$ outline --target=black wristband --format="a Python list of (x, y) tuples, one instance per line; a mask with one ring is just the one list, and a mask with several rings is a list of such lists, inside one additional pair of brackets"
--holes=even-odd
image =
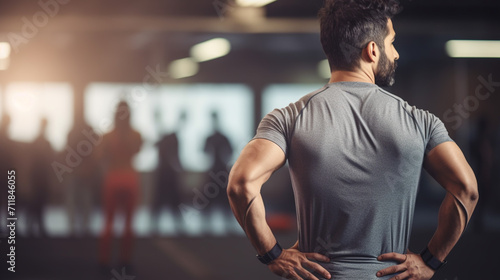
[(433, 256), (430, 252), (427, 246), (420, 254), (425, 264), (429, 267), (435, 271), (444, 266), (447, 262), (447, 261), (442, 262)]
[(257, 256), (258, 260), (264, 264), (268, 265), (269, 264), (280, 256), (283, 250), (279, 243), (277, 242), (275, 246), (268, 252), (262, 256), (258, 255)]

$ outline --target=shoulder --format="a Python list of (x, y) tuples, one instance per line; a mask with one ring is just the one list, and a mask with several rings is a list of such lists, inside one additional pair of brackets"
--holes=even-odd
[(407, 110), (410, 110), (410, 108), (417, 108), (409, 105), (407, 101), (396, 95), (382, 88), (378, 87), (378, 89), (377, 90), (384, 100), (395, 103)]
[(398, 105), (399, 106), (404, 109), (407, 113), (416, 118), (423, 119), (421, 118), (432, 119), (438, 119), (435, 115), (431, 113), (427, 110), (419, 108), (415, 105), (411, 105), (405, 100), (400, 97), (395, 95), (388, 91), (381, 88), (380, 87), (380, 92), (388, 99), (394, 100)]
[(312, 92), (305, 95), (296, 102), (293, 104), (301, 110), (306, 107), (313, 102), (321, 100), (324, 93), (335, 90), (330, 87), (326, 85), (325, 86), (317, 90)]
[(269, 113), (267, 117), (277, 117), (281, 119), (283, 118), (293, 120), (308, 106), (319, 96), (329, 88), (326, 86), (317, 90), (309, 93), (301, 97), (301, 98), (285, 107), (284, 108), (276, 109)]

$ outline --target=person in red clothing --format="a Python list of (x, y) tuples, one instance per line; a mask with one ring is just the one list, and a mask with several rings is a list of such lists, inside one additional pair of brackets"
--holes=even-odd
[(115, 115), (115, 126), (113, 130), (103, 136), (103, 140), (99, 148), (99, 154), (101, 161), (105, 168), (103, 190), (103, 206), (105, 217), (105, 228), (100, 239), (99, 250), (99, 262), (102, 267), (110, 267), (111, 242), (114, 217), (116, 212), (119, 208), (123, 209), (125, 216), (125, 231), (121, 241), (120, 263), (124, 266), (130, 266), (134, 238), (131, 226), (133, 212), (139, 196), (139, 175), (132, 165), (132, 159), (139, 151), (142, 144), (141, 135), (130, 126), (130, 109), (128, 105), (125, 101), (121, 101), (118, 105)]

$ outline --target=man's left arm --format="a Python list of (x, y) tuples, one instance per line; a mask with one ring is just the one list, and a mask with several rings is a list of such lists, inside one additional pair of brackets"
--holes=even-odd
[(380, 255), (378, 260), (394, 260), (400, 262), (400, 264), (382, 270), (377, 273), (378, 276), (402, 272), (390, 280), (406, 279), (408, 277), (412, 279), (429, 279), (433, 276), (434, 272), (444, 264), (444, 260), (458, 241), (464, 231), (477, 203), (478, 198), (477, 187), (477, 183), (473, 172), (459, 147), (453, 142), (448, 141), (438, 145), (427, 154), (424, 161), (424, 167), (429, 173), (447, 192), (439, 210), (438, 219), (438, 226), (426, 249), (420, 255), (409, 252), (405, 255), (393, 252)]
[[(285, 162), (285, 155), (279, 146), (269, 140), (261, 139), (255, 139), (245, 147), (230, 173), (227, 191), (231, 207), (236, 218), (259, 255), (263, 256), (273, 248), (277, 242), (275, 237), (267, 223), (265, 217), (265, 208), (260, 191), (263, 184), (268, 180), (272, 173), (281, 167)], [(314, 253), (303, 253), (292, 247), (293, 248), (283, 250), (279, 257), (270, 263), (269, 267), (272, 272), (288, 279), (318, 279), (309, 271), (314, 271), (319, 273), (329, 279), (330, 275), (324, 268), (310, 260), (328, 262), (329, 258), (320, 254)]]

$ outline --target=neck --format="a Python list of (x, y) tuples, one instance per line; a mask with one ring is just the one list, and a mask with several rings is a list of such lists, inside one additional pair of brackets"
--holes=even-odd
[(373, 73), (368, 72), (363, 69), (357, 69), (353, 71), (351, 71), (337, 70), (332, 72), (331, 77), (329, 83), (339, 82), (345, 81), (350, 82), (362, 82), (375, 84), (375, 79)]

